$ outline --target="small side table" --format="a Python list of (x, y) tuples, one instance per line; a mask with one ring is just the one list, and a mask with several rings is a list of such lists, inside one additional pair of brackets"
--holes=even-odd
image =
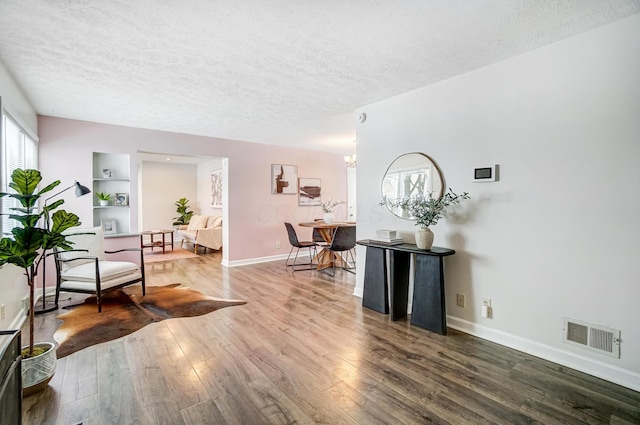
[[(153, 248), (160, 247), (162, 248), (162, 253), (165, 254), (165, 250), (166, 246), (170, 245), (173, 252), (174, 246), (174, 230), (152, 230), (150, 231), (144, 231), (140, 233), (140, 246), (142, 249), (150, 247), (153, 252)], [(150, 241), (145, 243), (144, 238), (145, 236), (150, 236)], [(161, 240), (154, 240), (154, 236), (159, 236), (157, 235), (161, 235)], [(171, 235), (170, 236), (170, 241), (165, 239), (167, 234)]]

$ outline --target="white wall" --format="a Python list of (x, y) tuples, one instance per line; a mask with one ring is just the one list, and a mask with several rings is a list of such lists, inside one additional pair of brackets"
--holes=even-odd
[[(12, 265), (5, 265), (0, 270), (0, 304), (5, 304), (5, 318), (0, 321), (0, 329), (14, 329), (19, 328), (21, 320), (24, 318), (21, 306), (22, 297), (28, 296), (29, 290), (22, 270)], [(27, 130), (36, 136), (38, 131), (37, 116), (33, 108), (4, 66), (0, 62), (0, 96), (3, 105), (20, 123)]]
[[(447, 186), (458, 192), (469, 191), (472, 200), (468, 202), (465, 215), (455, 220), (444, 220), (434, 227), (435, 245), (455, 248), (456, 255), (445, 260), (448, 325), (640, 390), (640, 214), (640, 14), (491, 66), (359, 109), (368, 119), (357, 127), (358, 153), (358, 238), (371, 237), (379, 227), (414, 232), (413, 223), (396, 218), (377, 204), (381, 199), (379, 182), (391, 161), (401, 154), (416, 151), (430, 155), (441, 166)], [(622, 330), (621, 359), (616, 359), (561, 343), (564, 316)], [(502, 178), (497, 183), (470, 183), (472, 166), (499, 163)], [(481, 299), (491, 298), (495, 314), (492, 319), (480, 318)], [(364, 250), (360, 248), (356, 294), (362, 291)], [(455, 293), (464, 293), (467, 298), (467, 308), (456, 307)]]
[(183, 164), (142, 161), (140, 165), (141, 186), (140, 195), (141, 222), (140, 230), (171, 229), (174, 219), (177, 215), (175, 202), (183, 197), (189, 200), (190, 210), (195, 211), (197, 198), (197, 166), (193, 164)]
[(2, 63), (0, 63), (0, 97), (2, 97), (2, 103), (15, 118), (18, 119), (23, 127), (34, 135), (38, 135), (38, 121), (36, 112), (13, 78), (8, 72)]

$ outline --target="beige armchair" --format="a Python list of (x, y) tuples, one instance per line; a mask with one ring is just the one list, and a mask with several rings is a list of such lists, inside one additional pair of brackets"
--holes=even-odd
[(181, 225), (177, 231), (177, 235), (181, 240), (181, 247), (186, 240), (194, 245), (194, 252), (198, 253), (198, 247), (201, 246), (205, 248), (205, 253), (207, 248), (215, 250), (220, 250), (222, 246), (222, 217), (218, 216), (193, 215), (188, 225)]
[[(71, 292), (95, 294), (97, 298), (98, 311), (102, 312), (102, 294), (106, 291), (141, 282), (143, 296), (145, 292), (145, 275), (142, 248), (129, 248), (112, 251), (104, 251), (104, 235), (102, 227), (93, 228), (73, 228), (65, 232), (68, 241), (73, 242), (72, 250), (68, 251), (54, 250), (57, 279), (55, 301), (57, 306), (60, 292)], [(108, 261), (106, 255), (125, 251), (139, 251), (140, 259), (140, 264), (124, 261)]]

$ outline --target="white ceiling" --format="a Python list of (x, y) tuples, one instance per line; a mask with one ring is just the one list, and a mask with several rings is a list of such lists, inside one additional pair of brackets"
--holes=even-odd
[(302, 147), (346, 154), (354, 152), (356, 108), (491, 64), (639, 12), (640, 0), (314, 0), (252, 0), (228, 1), (192, 0), (19, 0), (0, 0), (0, 60), (19, 84), (39, 114), (90, 121), (239, 140)]

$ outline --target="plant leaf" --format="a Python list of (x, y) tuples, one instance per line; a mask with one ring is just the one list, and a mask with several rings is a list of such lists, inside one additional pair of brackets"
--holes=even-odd
[(38, 170), (30, 169), (25, 170), (23, 169), (17, 169), (13, 171), (11, 178), (12, 180), (9, 186), (21, 195), (33, 195), (36, 188), (42, 179), (41, 174)]

